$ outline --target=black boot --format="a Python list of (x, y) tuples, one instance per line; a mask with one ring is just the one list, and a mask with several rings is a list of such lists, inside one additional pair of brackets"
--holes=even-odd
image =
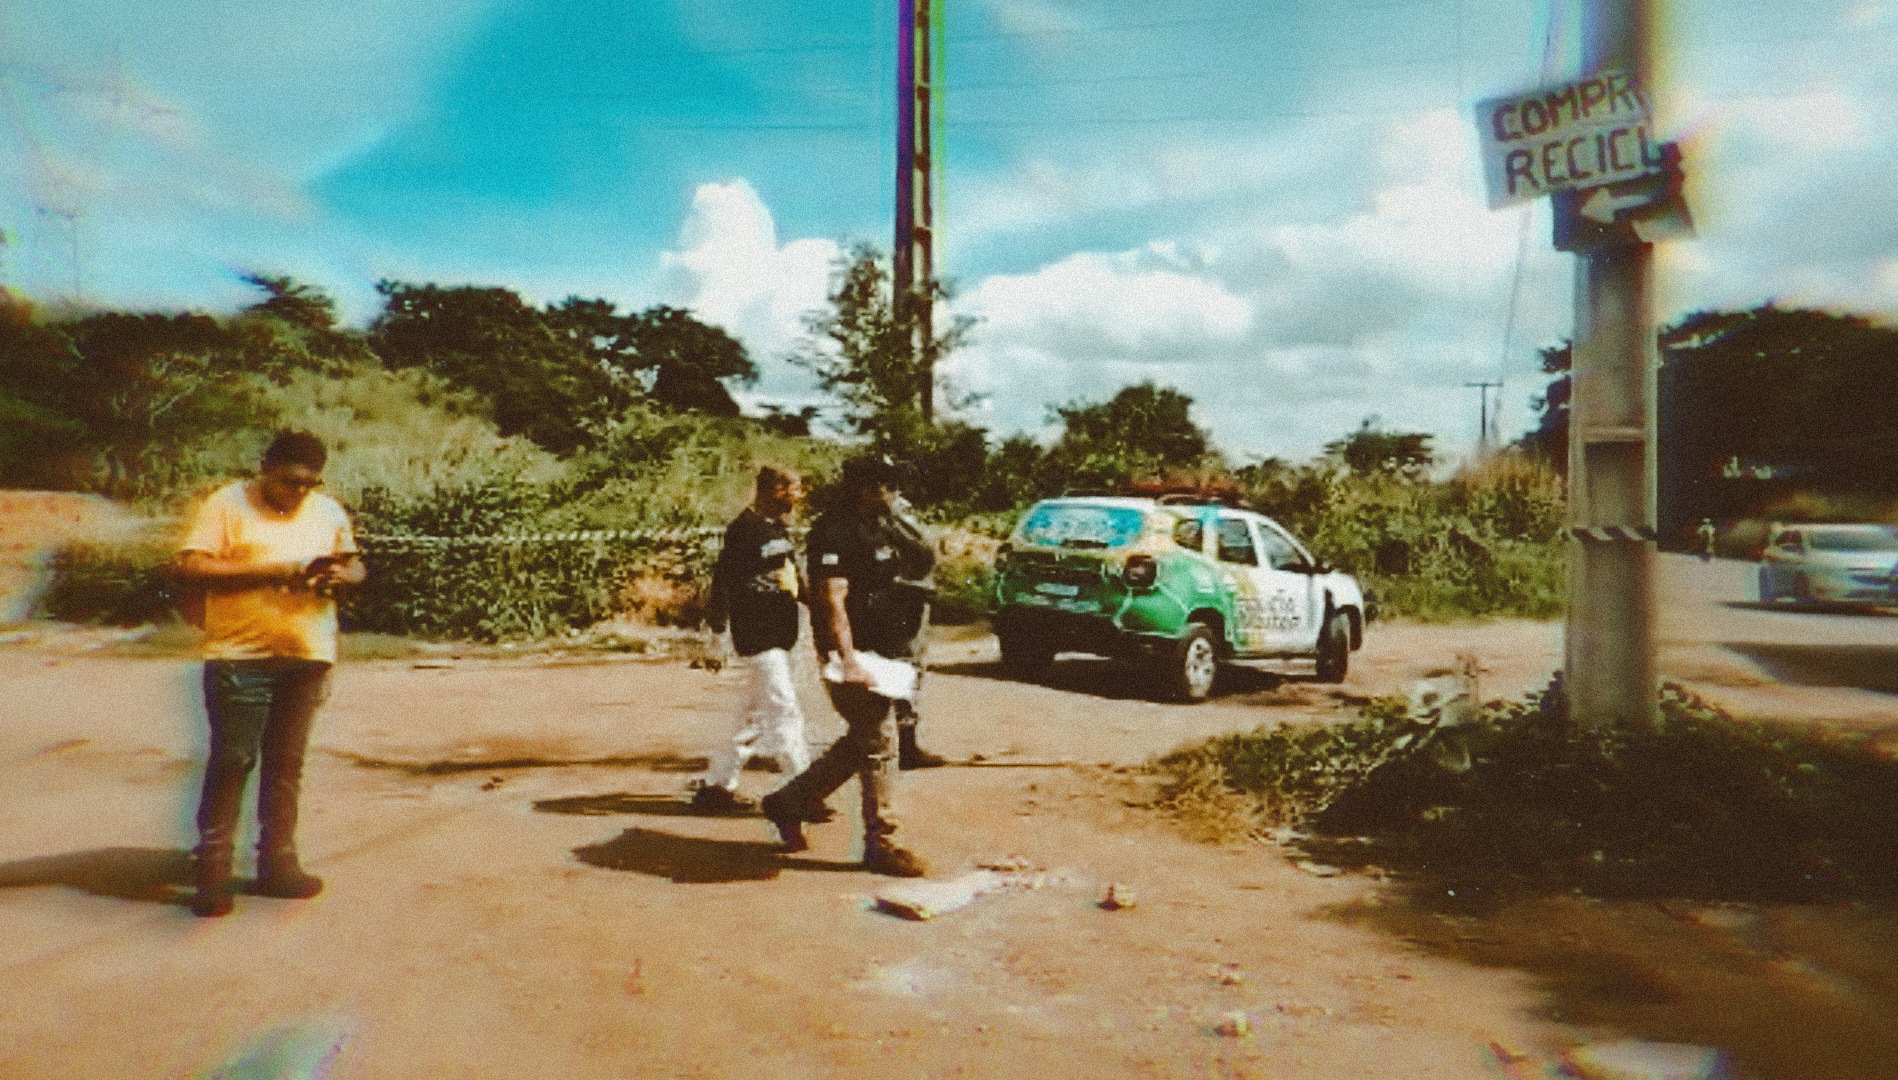
[(227, 916), (233, 909), (231, 869), (233, 851), (228, 847), (206, 847), (202, 845), (194, 852), (194, 875), (195, 891), (188, 905), (195, 915), (206, 918)]
[(318, 895), (324, 886), (321, 878), (307, 873), (301, 868), (294, 849), (281, 849), (273, 852), (260, 853), (258, 878), (254, 890), (258, 895), (288, 899), (306, 899)]
[(923, 749), (918, 746), (916, 727), (914, 723), (897, 725), (898, 759), (898, 770), (909, 770), (939, 767), (949, 764), (948, 759)]

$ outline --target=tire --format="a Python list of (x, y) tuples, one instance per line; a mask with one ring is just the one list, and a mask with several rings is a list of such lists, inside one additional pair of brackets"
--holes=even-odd
[(1348, 673), (1350, 648), (1350, 622), (1347, 614), (1335, 611), (1329, 614), (1319, 637), (1316, 661), (1316, 681), (1322, 683), (1342, 683)]
[(1045, 679), (1051, 669), (1056, 651), (1052, 645), (1040, 636), (1024, 631), (1016, 630), (998, 634), (1002, 663), (1013, 676), (1030, 681)]
[(1185, 635), (1164, 653), (1162, 676), (1163, 686), (1169, 698), (1184, 703), (1198, 703), (1210, 696), (1217, 676), (1218, 660), (1218, 644), (1212, 630), (1203, 623), (1188, 624)]
[(1802, 603), (1808, 603), (1812, 601), (1811, 589), (1809, 580), (1805, 574), (1801, 573), (1794, 576), (1792, 587), (1792, 595), (1795, 600)]

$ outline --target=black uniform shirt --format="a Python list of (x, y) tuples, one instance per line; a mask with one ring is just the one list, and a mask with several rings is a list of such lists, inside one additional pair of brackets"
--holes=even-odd
[(841, 577), (848, 582), (845, 605), (855, 649), (892, 657), (912, 656), (929, 596), (928, 577), (934, 565), (934, 555), (917, 526), (890, 513), (869, 518), (848, 507), (822, 515), (814, 525), (808, 541), (808, 574), (817, 597), (812, 604), (818, 651), (836, 651), (836, 639), (827, 622), (828, 580)]
[(734, 652), (741, 656), (751, 656), (773, 648), (791, 649), (796, 643), (799, 627), (798, 599), (799, 591), (793, 546), (784, 522), (766, 519), (748, 507), (729, 524), (713, 573), (713, 625), (716, 630), (729, 618)]

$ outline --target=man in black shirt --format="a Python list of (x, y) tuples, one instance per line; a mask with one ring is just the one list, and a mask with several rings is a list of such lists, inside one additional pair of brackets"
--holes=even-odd
[(854, 774), (860, 779), (865, 832), (863, 865), (874, 872), (909, 878), (927, 873), (923, 860), (896, 842), (897, 822), (890, 804), (896, 769), (894, 703), (914, 695), (916, 672), (910, 664), (922, 626), (926, 595), (913, 583), (927, 580), (935, 556), (916, 528), (898, 520), (891, 507), (896, 471), (880, 459), (858, 459), (847, 464), (839, 487), (840, 504), (817, 520), (809, 537), (807, 559), (813, 594), (813, 628), (829, 698), (846, 723), (847, 733), (783, 788), (765, 797), (760, 808), (775, 825), (787, 850), (804, 850), (803, 823), (821, 819), (821, 802)]
[(692, 784), (692, 803), (699, 811), (736, 814), (753, 808), (750, 801), (737, 794), (739, 776), (747, 757), (771, 757), (787, 772), (801, 773), (810, 763), (803, 716), (793, 688), (790, 652), (799, 637), (801, 584), (785, 520), (802, 496), (798, 476), (767, 466), (758, 471), (753, 502), (728, 525), (712, 576), (710, 626), (716, 634), (730, 624), (732, 650), (749, 670), (750, 698), (731, 741), (714, 752), (708, 772)]

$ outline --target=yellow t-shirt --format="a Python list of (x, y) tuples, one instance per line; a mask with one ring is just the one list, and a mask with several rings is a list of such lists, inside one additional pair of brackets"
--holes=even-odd
[[(285, 518), (261, 507), (249, 494), (249, 482), (239, 481), (217, 490), (202, 505), (180, 548), (261, 565), (291, 562), (307, 564), (314, 558), (358, 552), (347, 512), (334, 499), (320, 492), (310, 492), (294, 514)], [(212, 590), (206, 595), (204, 655), (211, 659), (293, 658), (336, 662), (338, 630), (335, 600), (302, 588), (270, 586), (235, 590)]]

